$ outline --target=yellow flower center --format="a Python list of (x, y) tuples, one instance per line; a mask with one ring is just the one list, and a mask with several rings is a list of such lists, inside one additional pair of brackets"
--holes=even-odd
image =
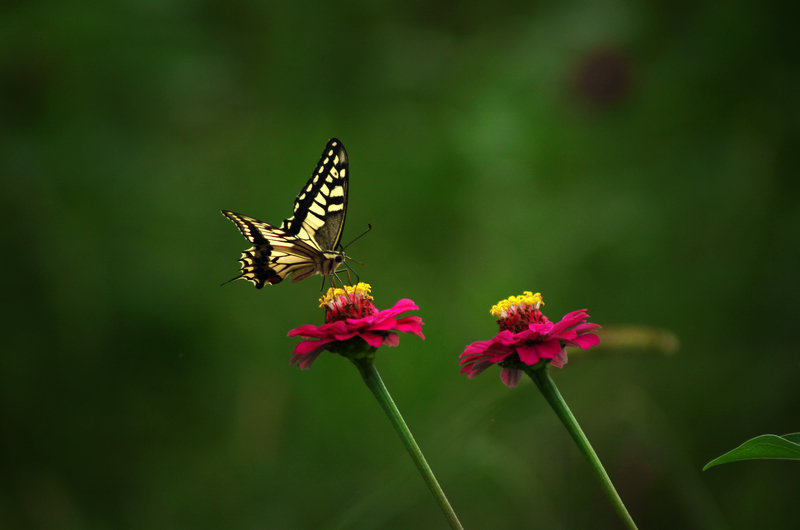
[(360, 282), (354, 286), (346, 285), (341, 288), (337, 288), (333, 287), (329, 288), (326, 294), (319, 299), (320, 307), (331, 307), (338, 301), (340, 296), (346, 295), (344, 296), (355, 295), (350, 298), (355, 298), (357, 297), (363, 300), (373, 301), (371, 294), (370, 296), (371, 287), (368, 283)]
[(515, 312), (520, 309), (538, 309), (544, 305), (542, 295), (538, 292), (534, 294), (530, 291), (524, 291), (522, 295), (516, 295), (500, 301), (490, 309), (490, 313), (496, 318), (501, 319), (506, 317), (510, 312)]

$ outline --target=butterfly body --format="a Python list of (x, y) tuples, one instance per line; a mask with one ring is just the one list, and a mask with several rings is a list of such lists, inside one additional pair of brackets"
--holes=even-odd
[(278, 283), (290, 276), (292, 281), (297, 282), (315, 274), (326, 276), (333, 275), (346, 258), (344, 253), (336, 250), (340, 243), (347, 207), (349, 172), (347, 153), (339, 140), (334, 138), (328, 142), (312, 175), (295, 200), (292, 215), (278, 227), (251, 217), (227, 210), (221, 212), (235, 224), (242, 234), (253, 246), (243, 252), (241, 259), (241, 274), (234, 279), (246, 279), (260, 289), (265, 285)]

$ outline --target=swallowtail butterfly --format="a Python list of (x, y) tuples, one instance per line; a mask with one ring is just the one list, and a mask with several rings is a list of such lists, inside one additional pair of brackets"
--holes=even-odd
[(328, 142), (312, 175), (295, 200), (292, 216), (276, 227), (254, 218), (223, 209), (223, 214), (233, 221), (242, 234), (253, 246), (242, 253), (241, 261), (241, 274), (230, 281), (242, 278), (253, 283), (259, 289), (268, 284), (277, 284), (290, 275), (293, 283), (318, 273), (325, 277), (334, 274), (338, 266), (344, 262), (345, 254), (336, 250), (341, 238), (347, 209), (348, 187), (348, 158), (344, 147), (339, 139), (333, 138)]

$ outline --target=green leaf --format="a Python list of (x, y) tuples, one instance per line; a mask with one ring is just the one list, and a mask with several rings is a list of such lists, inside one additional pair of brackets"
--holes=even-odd
[(800, 432), (781, 436), (769, 434), (757, 436), (745, 442), (738, 447), (722, 455), (706, 464), (703, 468), (704, 471), (717, 465), (736, 461), (756, 459), (783, 459), (800, 461)]

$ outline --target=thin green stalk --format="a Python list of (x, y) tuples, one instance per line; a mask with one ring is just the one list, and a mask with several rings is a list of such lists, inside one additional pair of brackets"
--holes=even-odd
[(438, 482), (408, 427), (375, 368), (371, 358), (351, 359), (359, 370), (365, 382), (376, 398), (400, 437), (419, 471), (448, 520), (450, 527), (454, 529), (463, 530), (461, 523)]
[(627, 528), (637, 530), (636, 525), (626, 508), (593, 448), (549, 375), (547, 367), (526, 370), (526, 373), (532, 378), (575, 442), (588, 461), (593, 470), (599, 479), (605, 492), (611, 501), (615, 510)]

